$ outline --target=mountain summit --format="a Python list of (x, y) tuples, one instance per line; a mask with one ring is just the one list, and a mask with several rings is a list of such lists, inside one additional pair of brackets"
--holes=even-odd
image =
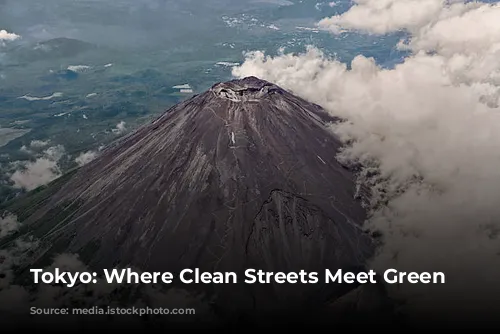
[(355, 185), (353, 173), (339, 164), (335, 158), (342, 143), (327, 129), (328, 123), (338, 121), (318, 106), (301, 99), (273, 84), (253, 77), (215, 84), (207, 91), (175, 106), (151, 123), (143, 126), (106, 149), (99, 158), (41, 190), (37, 191), (12, 209), (22, 219), (22, 228), (3, 242), (4, 246), (22, 235), (32, 235), (39, 240), (38, 249), (20, 270), (48, 265), (55, 253), (77, 253), (85, 264), (94, 270), (133, 267), (145, 271), (167, 271), (176, 273), (185, 268), (198, 268), (202, 272), (237, 272), (240, 278), (238, 284), (182, 284), (182, 288), (201, 291), (211, 296), (216, 306), (225, 312), (285, 310), (328, 302), (356, 287), (322, 283), (321, 277), (318, 284), (245, 284), (243, 271), (249, 268), (271, 272), (318, 271), (321, 276), (325, 269), (361, 270), (373, 250), (372, 240), (360, 229), (365, 217), (364, 209), (355, 199)]

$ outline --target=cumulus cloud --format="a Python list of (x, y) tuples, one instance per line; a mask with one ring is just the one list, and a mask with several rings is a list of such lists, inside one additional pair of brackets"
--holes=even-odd
[(49, 145), (50, 144), (50, 140), (42, 141), (44, 140), (32, 140), (28, 146), (24, 145), (19, 149), (22, 151), (30, 154), (34, 154), (34, 151), (33, 153), (32, 149), (37, 150), (41, 149)]
[(91, 69), (91, 67), (86, 65), (69, 65), (67, 69), (74, 72), (81, 73), (85, 72)]
[(23, 145), (20, 149), (20, 151), (28, 153), (30, 153), (31, 155), (32, 151), (25, 145)]
[(23, 188), (27, 190), (32, 190), (42, 185), (44, 185), (54, 180), (60, 176), (60, 171), (58, 167), (56, 162), (52, 160), (44, 158), (40, 158), (33, 162), (27, 163), (24, 170), (18, 170), (11, 176), (11, 180), (13, 181), (16, 188)]
[(84, 272), (88, 270), (87, 266), (82, 262), (77, 254), (73, 254), (63, 253), (55, 256), (53, 263), (47, 270), (54, 270), (57, 268), (63, 271), (72, 272)]
[(8, 31), (4, 30), (0, 30), (0, 42), (7, 41), (12, 41), (16, 40), (20, 38), (20, 36), (14, 33), (9, 33)]
[(63, 146), (62, 145), (59, 145), (51, 147), (44, 151), (44, 156), (51, 160), (58, 161), (62, 158), (65, 153), (65, 150)]
[(121, 122), (117, 124), (116, 128), (112, 129), (112, 132), (118, 135), (124, 133), (126, 130), (126, 123), (123, 121), (121, 121)]
[(363, 30), (379, 34), (383, 34), (397, 30), (406, 29), (412, 29), (426, 24), (430, 21), (438, 16), (443, 7), (445, 1), (439, 0), (354, 0), (355, 5), (345, 13), (321, 20), (318, 25), (323, 28), (328, 29), (335, 33), (340, 33), (350, 29)]
[(50, 147), (44, 151), (40, 157), (33, 161), (23, 163), (19, 162), (14, 164), (21, 167), (13, 173), (10, 178), (14, 183), (14, 187), (28, 190), (32, 190), (42, 185), (49, 183), (62, 175), (61, 171), (58, 165), (59, 160), (63, 157), (65, 151), (63, 146), (60, 145), (56, 146)]
[(0, 238), (4, 237), (16, 231), (19, 227), (19, 223), (16, 216), (10, 213), (0, 218)]
[(323, 20), (319, 24), (336, 32), (353, 29), (380, 34), (406, 29), (411, 35), (403, 45), (413, 52), (403, 63), (392, 69), (380, 68), (373, 59), (358, 55), (349, 66), (325, 55), (319, 50), (312, 47), (302, 54), (287, 54), (270, 57), (261, 52), (248, 53), (245, 63), (233, 69), (235, 77), (254, 75), (272, 81), (307, 99), (323, 106), (333, 114), (348, 120), (331, 127), (347, 145), (338, 158), (347, 164), (360, 163), (364, 166), (359, 182), (371, 185), (374, 196), (368, 206), (372, 213), (366, 227), (383, 232), (384, 246), (371, 265), (376, 269), (396, 268), (403, 271), (444, 271), (449, 278), (446, 285), (419, 285), (398, 287), (397, 294), (410, 299), (415, 305), (430, 298), (437, 308), (451, 296), (457, 300), (456, 306), (464, 310), (476, 300), (485, 305), (489, 300), (493, 305), (500, 296), (498, 256), (500, 223), (500, 207), (497, 203), (500, 193), (500, 103), (500, 4), (470, 3), (430, 0), (358, 0), (354, 6), (344, 14)]
[(44, 141), (40, 140), (33, 140), (32, 142), (31, 140), (30, 146), (35, 148), (39, 148), (48, 146), (50, 142), (49, 140)]
[(75, 160), (76, 163), (80, 166), (82, 166), (92, 161), (93, 160), (97, 157), (97, 152), (92, 151), (88, 151), (80, 154)]

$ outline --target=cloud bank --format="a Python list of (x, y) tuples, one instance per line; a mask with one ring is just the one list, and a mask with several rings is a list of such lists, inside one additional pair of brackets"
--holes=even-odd
[(357, 0), (352, 8), (343, 14), (322, 20), (318, 25), (336, 35), (351, 30), (362, 33), (385, 34), (404, 29), (411, 37), (394, 47), (409, 49), (412, 54), (393, 69), (380, 68), (373, 59), (358, 55), (349, 66), (325, 55), (318, 49), (311, 47), (302, 54), (286, 54), (270, 57), (259, 51), (249, 53), (245, 62), (232, 70), (235, 77), (252, 75), (274, 82), (300, 96), (323, 106), (330, 112), (347, 120), (331, 127), (347, 145), (338, 158), (347, 164), (362, 163), (364, 167), (358, 182), (371, 185), (374, 196), (368, 206), (372, 212), (366, 227), (383, 233), (383, 247), (371, 264), (374, 269), (396, 268), (402, 271), (444, 271), (449, 279), (445, 286), (428, 285), (404, 286), (392, 291), (393, 295), (412, 301), (407, 307), (432, 304), (441, 311), (441, 304), (454, 300), (454, 306), (465, 312), (476, 303), (495, 305), (500, 295), (500, 266), (498, 233), (500, 229), (500, 167), (500, 5), (474, 2), (430, 0)]

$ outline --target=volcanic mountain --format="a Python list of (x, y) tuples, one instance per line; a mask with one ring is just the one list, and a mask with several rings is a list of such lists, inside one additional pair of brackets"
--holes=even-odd
[(175, 106), (149, 124), (143, 126), (110, 146), (94, 161), (5, 208), (18, 216), (23, 225), (18, 232), (4, 239), (0, 245), (6, 247), (20, 237), (30, 235), (39, 240), (38, 247), (18, 269), (21, 276), (31, 268), (41, 268), (49, 264), (55, 253), (76, 253), (84, 263), (94, 270), (133, 267), (144, 271), (177, 272), (186, 268), (198, 268), (202, 272), (237, 272), (240, 281), (235, 284), (180, 284), (182, 288), (201, 291), (212, 297), (213, 303), (222, 312), (281, 312), (324, 304), (350, 292), (356, 285), (324, 284), (320, 275), (318, 284), (245, 284), (243, 271), (249, 268), (271, 272), (324, 272), (327, 267), (334, 273), (338, 269), (354, 271), (363, 270), (366, 260), (374, 250), (373, 240), (360, 228), (366, 213), (357, 199), (353, 172), (339, 163), (335, 158), (342, 143), (328, 129), (329, 123), (338, 121), (318, 106), (301, 99), (273, 84), (253, 77), (213, 85), (208, 91)]

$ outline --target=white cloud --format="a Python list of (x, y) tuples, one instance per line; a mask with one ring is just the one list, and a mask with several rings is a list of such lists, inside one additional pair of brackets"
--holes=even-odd
[(15, 171), (10, 178), (14, 183), (14, 187), (28, 190), (32, 190), (42, 185), (49, 183), (62, 175), (61, 171), (58, 165), (59, 160), (62, 158), (65, 152), (63, 146), (59, 145), (57, 146), (51, 147), (44, 151), (41, 157), (38, 158), (34, 161), (23, 163), (19, 162), (15, 162), (14, 165), (20, 165), (21, 168)]
[(74, 72), (81, 73), (85, 72), (91, 69), (91, 67), (87, 65), (71, 65), (67, 67), (67, 69)]
[(51, 147), (44, 151), (44, 155), (48, 158), (55, 161), (59, 161), (62, 157), (64, 155), (65, 151), (64, 147), (62, 145), (59, 145)]
[[(254, 75), (276, 83), (307, 99), (322, 105), (333, 114), (350, 120), (331, 128), (349, 145), (338, 158), (347, 163), (361, 162), (366, 166), (364, 172), (378, 172), (377, 176), (359, 180), (372, 184), (375, 197), (371, 207), (375, 210), (367, 226), (383, 231), (385, 245), (372, 264), (375, 269), (383, 270), (393, 267), (403, 271), (445, 271), (448, 277), (461, 277), (443, 286), (419, 285), (401, 287), (400, 293), (417, 305), (419, 301), (430, 297), (437, 308), (440, 301), (448, 303), (446, 292), (456, 300), (469, 298), (470, 304), (458, 301), (457, 306), (464, 309), (475, 300), (481, 302), (498, 300), (500, 293), (497, 282), (500, 277), (500, 267), (492, 265), (497, 262), (500, 242), (495, 236), (500, 227), (500, 207), (497, 202), (500, 195), (500, 76), (500, 4), (465, 3), (424, 0), (358, 0), (356, 6), (340, 16), (321, 21), (321, 25), (330, 27), (335, 32), (345, 29), (359, 29), (372, 33), (384, 33), (406, 28), (412, 36), (407, 46), (413, 53), (393, 69), (380, 69), (373, 60), (360, 55), (353, 60), (351, 70), (347, 65), (323, 55), (319, 50), (312, 48), (300, 55), (283, 55), (272, 58), (258, 52), (249, 54), (245, 63), (232, 71), (238, 77)], [(389, 204), (380, 207), (387, 199)]]
[(25, 153), (30, 153), (30, 154), (32, 153), (31, 149), (30, 151), (26, 145), (23, 145), (20, 149), (20, 151), (27, 152)]
[(86, 265), (81, 261), (78, 254), (63, 253), (56, 256), (53, 263), (50, 267), (46, 268), (47, 271), (51, 271), (57, 268), (62, 271), (72, 272), (84, 272), (88, 269)]
[(14, 33), (9, 33), (8, 31), (4, 30), (0, 30), (0, 42), (7, 41), (13, 41), (18, 39), (22, 37)]
[(171, 87), (174, 89), (189, 89), (192, 87), (188, 84), (181, 84), (183, 85), (178, 85)]
[(444, 1), (440, 0), (354, 0), (355, 5), (343, 14), (324, 19), (319, 22), (320, 27), (331, 30), (332, 32), (339, 33), (350, 29), (363, 30), (379, 34), (383, 34), (397, 30), (404, 29), (412, 29), (426, 24), (438, 16), (443, 7)]
[(50, 140), (43, 141), (41, 140), (35, 140), (31, 141), (28, 149), (28, 146), (24, 145), (20, 148), (20, 151), (25, 152), (31, 154), (35, 154), (32, 149), (35, 149), (35, 151), (39, 149), (43, 148), (49, 145), (50, 144)]
[(23, 95), (25, 96), (18, 97), (18, 99), (24, 99), (28, 101), (43, 101), (50, 100), (56, 98), (62, 97), (63, 95), (64, 94), (60, 92), (56, 92), (49, 96), (43, 97), (34, 97), (27, 95)]
[(125, 132), (126, 130), (126, 123), (123, 121), (121, 121), (121, 122), (117, 124), (116, 128), (112, 129), (112, 132), (116, 134), (121, 134)]
[(48, 140), (44, 141), (40, 140), (33, 140), (32, 142), (31, 140), (30, 146), (34, 148), (40, 148), (45, 147), (51, 142)]
[(11, 214), (8, 214), (3, 217), (0, 218), (0, 238), (4, 237), (11, 233), (16, 231), (19, 227), (19, 223), (16, 216)]
[(92, 151), (88, 151), (80, 154), (75, 160), (76, 163), (80, 166), (82, 166), (92, 161), (93, 160), (97, 157), (97, 152)]
[(11, 179), (13, 181), (16, 188), (23, 188), (27, 190), (32, 190), (38, 187), (49, 183), (57, 178), (61, 175), (61, 172), (55, 161), (45, 158), (40, 158), (33, 162), (28, 163), (25, 165), (25, 169), (16, 171), (12, 174)]

